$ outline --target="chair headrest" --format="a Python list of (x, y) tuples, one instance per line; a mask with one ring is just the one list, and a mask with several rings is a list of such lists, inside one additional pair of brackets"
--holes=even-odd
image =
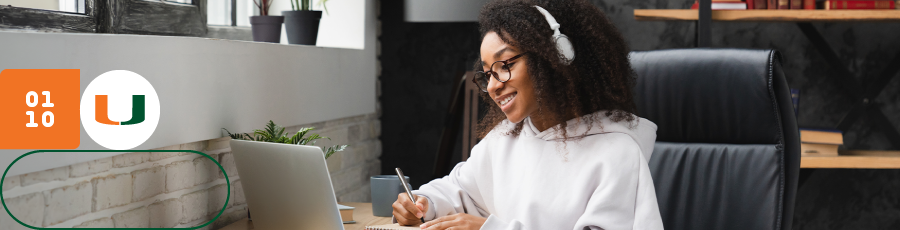
[(777, 144), (781, 135), (781, 128), (778, 122), (778, 109), (773, 88), (773, 76), (777, 74), (782, 77), (779, 54), (773, 50), (713, 49), (677, 49), (669, 50), (631, 52), (630, 57), (632, 66), (638, 76), (634, 93), (639, 115), (652, 121), (658, 125), (657, 141), (748, 144)]

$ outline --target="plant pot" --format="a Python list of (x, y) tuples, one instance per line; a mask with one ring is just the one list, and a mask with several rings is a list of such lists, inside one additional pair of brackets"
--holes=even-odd
[(280, 43), (282, 23), (284, 22), (284, 16), (251, 16), (250, 19), (251, 26), (254, 41), (261, 42), (265, 42)]
[(283, 11), (282, 13), (285, 18), (285, 29), (288, 38), (288, 42), (291, 44), (316, 45), (319, 25), (322, 14), (322, 11)]

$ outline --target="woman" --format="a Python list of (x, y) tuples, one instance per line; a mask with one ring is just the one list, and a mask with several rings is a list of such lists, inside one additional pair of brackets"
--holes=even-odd
[[(478, 128), (482, 141), (474, 147), (469, 161), (459, 163), (448, 176), (431, 181), (414, 192), (418, 198), (414, 204), (406, 194), (398, 194), (398, 200), (393, 204), (395, 220), (403, 225), (421, 224), (420, 217), (427, 221), (420, 227), (430, 229), (576, 229), (662, 229), (654, 188), (647, 164), (655, 139), (656, 125), (636, 116), (632, 93), (634, 77), (628, 58), (628, 48), (622, 37), (601, 11), (585, 0), (498, 0), (488, 4), (482, 9), (479, 20), (483, 39), (480, 49), (481, 61), (477, 63), (475, 81), (483, 91), (481, 95), (491, 106)], [(557, 30), (569, 38), (570, 47), (562, 36), (555, 36)]]

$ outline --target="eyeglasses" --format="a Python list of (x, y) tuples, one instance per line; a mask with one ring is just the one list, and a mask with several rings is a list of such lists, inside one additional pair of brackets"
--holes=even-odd
[(511, 73), (510, 69), (514, 63), (510, 63), (525, 55), (523, 53), (506, 60), (496, 61), (490, 65), (490, 71), (476, 71), (472, 80), (483, 92), (488, 92), (487, 89), (490, 78), (488, 77), (492, 77), (499, 81), (504, 83), (508, 81), (511, 77)]

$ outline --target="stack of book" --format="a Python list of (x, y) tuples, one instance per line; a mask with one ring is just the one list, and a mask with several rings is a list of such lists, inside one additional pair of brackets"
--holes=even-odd
[(339, 211), (343, 224), (355, 224), (356, 222), (353, 218), (353, 212), (355, 208), (351, 206), (349, 206), (338, 204)]
[(801, 156), (837, 156), (839, 146), (843, 144), (843, 139), (842, 132), (838, 130), (810, 129), (800, 129), (801, 149)]
[[(738, 0), (713, 0), (711, 4), (711, 10), (743, 10), (752, 9), (752, 4), (744, 1)], [(699, 4), (696, 0), (690, 9), (699, 9)], [(751, 2), (754, 0), (747, 0)]]
[[(830, 0), (822, 1), (817, 5), (816, 0), (748, 0), (744, 1), (740, 0), (712, 0), (711, 7), (712, 10), (755, 10), (796, 9), (813, 10), (817, 9), (834, 10), (874, 9), (898, 9), (896, 5), (900, 5), (900, 0)], [(690, 9), (698, 9), (700, 4), (696, 1)]]
[(895, 0), (825, 0), (823, 8), (826, 10), (843, 10), (866, 9), (896, 9), (896, 4)]

